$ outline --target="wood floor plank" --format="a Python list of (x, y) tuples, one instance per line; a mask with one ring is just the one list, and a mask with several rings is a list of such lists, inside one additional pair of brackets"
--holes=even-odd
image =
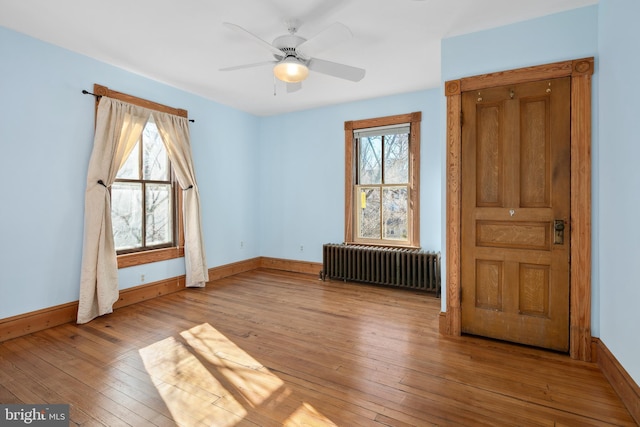
[[(140, 378), (136, 375), (143, 373), (127, 366), (118, 361), (117, 364), (110, 365), (109, 370), (109, 378), (108, 383), (110, 387), (121, 392), (130, 398), (142, 403), (164, 417), (171, 418), (171, 414), (155, 386), (146, 373), (144, 373), (144, 378)], [(132, 371), (136, 373), (131, 374)]]
[(261, 269), (218, 280), (201, 289), (189, 289), (118, 309), (85, 325), (68, 324), (0, 343), (0, 403), (69, 403), (72, 424), (86, 426), (261, 426), (465, 426), (634, 426), (632, 418), (595, 364), (573, 361), (568, 355), (476, 337), (442, 337), (438, 331), (440, 300), (424, 293), (336, 281), (320, 281), (316, 276)]
[(22, 403), (22, 402), (19, 397), (15, 395), (12, 391), (5, 387), (4, 385), (0, 384), (0, 402), (8, 404), (17, 404)]

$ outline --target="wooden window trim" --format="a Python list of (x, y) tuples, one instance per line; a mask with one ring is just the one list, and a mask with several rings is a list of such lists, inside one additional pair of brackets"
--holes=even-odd
[[(184, 233), (182, 208), (183, 201), (182, 192), (177, 185), (176, 198), (176, 206), (177, 206), (175, 218), (178, 224), (177, 231), (177, 246), (159, 249), (154, 249), (131, 253), (121, 254), (117, 256), (118, 268), (122, 268), (184, 257)], [(112, 90), (105, 86), (94, 84), (94, 93), (96, 96), (96, 112), (100, 96), (104, 96), (152, 110), (188, 118), (188, 110), (174, 108), (130, 95)]]
[[(188, 118), (188, 110), (175, 108), (137, 97), (112, 90), (105, 86), (94, 84), (94, 94), (98, 97), (104, 96), (122, 101), (145, 108), (178, 116)], [(96, 108), (99, 100), (96, 97)]]
[(118, 255), (117, 259), (118, 261), (118, 268), (123, 268), (150, 263), (169, 260), (172, 259), (184, 257), (184, 242), (177, 247), (149, 250), (140, 252)]
[(420, 180), (420, 125), (422, 117), (421, 111), (412, 113), (352, 121), (346, 121), (344, 125), (345, 135), (345, 230), (344, 239), (345, 243), (356, 243), (355, 235), (354, 192), (356, 179), (355, 160), (355, 148), (353, 134), (354, 130), (375, 127), (411, 123), (409, 160), (410, 170), (410, 184), (409, 188), (410, 194), (409, 219), (411, 227), (408, 244), (378, 243), (368, 243), (356, 242), (360, 244), (364, 244), (372, 246), (399, 247), (405, 247), (420, 248)]

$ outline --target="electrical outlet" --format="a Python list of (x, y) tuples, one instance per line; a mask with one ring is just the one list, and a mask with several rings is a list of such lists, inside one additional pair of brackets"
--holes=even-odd
[(300, 252), (303, 252), (304, 250), (304, 246), (302, 245), (300, 245)]
[(146, 275), (142, 274), (140, 276), (140, 282), (143, 283), (145, 282), (145, 276)]
[(243, 248), (244, 246), (244, 241), (240, 241), (240, 247)]

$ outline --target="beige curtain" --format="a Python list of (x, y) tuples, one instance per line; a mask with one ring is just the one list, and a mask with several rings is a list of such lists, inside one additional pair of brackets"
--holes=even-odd
[(77, 323), (85, 323), (103, 314), (111, 313), (118, 298), (118, 276), (117, 257), (113, 238), (109, 189), (118, 171), (129, 155), (140, 137), (144, 127), (152, 114), (166, 148), (179, 184), (183, 189), (183, 210), (185, 241), (186, 287), (203, 287), (208, 280), (208, 272), (201, 226), (200, 199), (194, 171), (187, 118), (154, 111), (106, 97), (102, 97), (98, 107), (94, 145), (89, 165), (85, 203), (85, 226), (79, 302)]
[(201, 215), (199, 191), (195, 179), (189, 133), (188, 122), (186, 118), (159, 112), (153, 112), (156, 125), (164, 143), (178, 182), (183, 191), (183, 208), (185, 247), (186, 287), (204, 287), (208, 279), (208, 271), (201, 227)]
[(110, 197), (108, 188), (113, 182), (118, 171), (136, 144), (150, 115), (149, 110), (103, 96), (99, 103), (96, 121), (94, 145), (89, 164), (85, 197), (85, 217), (83, 251), (81, 271), (79, 304), (77, 322), (85, 323), (98, 316), (112, 312), (112, 307), (118, 298), (117, 260), (112, 231)]

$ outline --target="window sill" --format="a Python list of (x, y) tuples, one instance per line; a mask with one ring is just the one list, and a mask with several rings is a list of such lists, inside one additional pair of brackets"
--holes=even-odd
[(172, 259), (179, 258), (184, 256), (184, 246), (174, 247), (127, 254), (118, 255), (117, 259), (118, 261), (118, 268), (124, 268), (129, 267)]
[(407, 244), (403, 244), (388, 242), (381, 242), (359, 241), (349, 241), (344, 244), (353, 245), (368, 246), (373, 247), (392, 248), (415, 249), (422, 249), (420, 245)]

